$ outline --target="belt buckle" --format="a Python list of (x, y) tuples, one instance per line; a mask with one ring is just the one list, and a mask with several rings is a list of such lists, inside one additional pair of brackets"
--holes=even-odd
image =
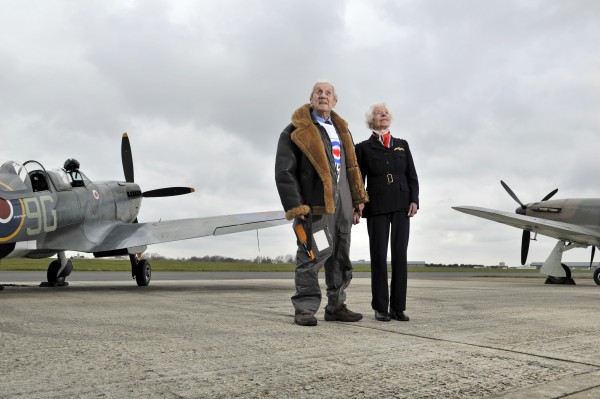
[(389, 184), (393, 183), (394, 179), (393, 181), (393, 175), (388, 173), (387, 176), (387, 180), (388, 184)]

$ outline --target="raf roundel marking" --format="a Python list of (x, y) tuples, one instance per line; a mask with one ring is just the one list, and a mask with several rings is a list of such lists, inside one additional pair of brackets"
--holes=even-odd
[(0, 199), (0, 223), (4, 224), (9, 222), (12, 218), (13, 214), (13, 207), (11, 202), (3, 199)]
[(95, 190), (92, 191), (92, 192), (95, 199), (98, 200), (99, 198), (99, 193)]
[[(0, 198), (0, 242), (5, 242), (11, 239), (17, 235), (21, 229), (24, 223), (24, 206), (21, 199), (17, 199), (7, 200)], [(0, 181), (0, 186), (4, 187), (11, 191), (13, 189)]]

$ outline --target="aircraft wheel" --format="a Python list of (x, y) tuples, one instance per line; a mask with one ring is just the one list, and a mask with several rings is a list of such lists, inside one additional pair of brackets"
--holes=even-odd
[(145, 259), (141, 259), (138, 263), (136, 267), (136, 281), (138, 286), (148, 286), (150, 282), (151, 278), (151, 267), (149, 261)]
[(71, 261), (72, 260), (68, 260), (66, 265), (62, 272), (59, 275), (58, 273), (61, 267), (61, 263), (59, 259), (52, 261), (49, 266), (47, 272), (47, 279), (48, 283), (60, 285), (65, 285), (66, 277), (70, 275), (73, 269), (73, 265)]
[(572, 285), (576, 285), (575, 281), (571, 278), (571, 272), (570, 268), (563, 263), (561, 263), (561, 265), (567, 276), (563, 277), (558, 277), (550, 276), (546, 279), (545, 284), (555, 284)]
[(600, 267), (596, 268), (593, 274), (593, 278), (596, 284), (599, 285), (600, 285)]
[(563, 263), (561, 263), (561, 265), (564, 270), (566, 274), (565, 280), (570, 280), (571, 278), (571, 269)]

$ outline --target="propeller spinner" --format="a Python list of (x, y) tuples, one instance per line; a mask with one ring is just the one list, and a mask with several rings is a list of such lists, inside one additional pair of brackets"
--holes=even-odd
[[(523, 230), (522, 238), (521, 253), (521, 263), (523, 266), (526, 262), (529, 248), (530, 240), (530, 230)], [(526, 215), (527, 205), (523, 204), (509, 186), (501, 180), (501, 184), (508, 193), (520, 206), (520, 207), (516, 209), (516, 214)], [(555, 189), (548, 194), (541, 200), (544, 201), (548, 200), (552, 197), (557, 193), (558, 189)], [(593, 260), (593, 253), (592, 258)]]

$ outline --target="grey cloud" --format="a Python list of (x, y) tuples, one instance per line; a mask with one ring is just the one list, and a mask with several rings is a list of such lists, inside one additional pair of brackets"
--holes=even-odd
[[(121, 179), (120, 134), (131, 133), (137, 180), (144, 190), (177, 184), (195, 186), (199, 191), (185, 198), (145, 201), (140, 216), (147, 220), (280, 208), (272, 176), (274, 152), (279, 134), (288, 123), (293, 110), (307, 101), (313, 81), (324, 78), (334, 83), (340, 97), (336, 110), (348, 121), (356, 142), (368, 138), (363, 116), (370, 104), (384, 100), (394, 113), (393, 134), (409, 140), (422, 184), (421, 210), (414, 220), (409, 255), (431, 262), (488, 263), (502, 259), (513, 265), (519, 262), (520, 231), (454, 212), (450, 205), (476, 205), (512, 211), (516, 205), (498, 183), (503, 178), (523, 201), (535, 201), (557, 186), (561, 197), (599, 196), (593, 184), (597, 167), (596, 138), (600, 123), (597, 105), (600, 101), (597, 73), (600, 63), (598, 51), (600, 3), (593, 1), (377, 1), (217, 1), (193, 2), (153, 0), (149, 1), (29, 2), (6, 1), (0, 5), (0, 158), (21, 161), (35, 157), (48, 167), (59, 167), (66, 157), (76, 157), (92, 179)], [(160, 247), (160, 251), (209, 253), (223, 241), (196, 241)], [(353, 233), (353, 257), (369, 259), (364, 225)], [(274, 250), (293, 247), (293, 235), (265, 233), (264, 250), (271, 244)], [(257, 252), (251, 238), (234, 238), (230, 241), (251, 247), (244, 254)], [(551, 242), (533, 248), (541, 255)]]

